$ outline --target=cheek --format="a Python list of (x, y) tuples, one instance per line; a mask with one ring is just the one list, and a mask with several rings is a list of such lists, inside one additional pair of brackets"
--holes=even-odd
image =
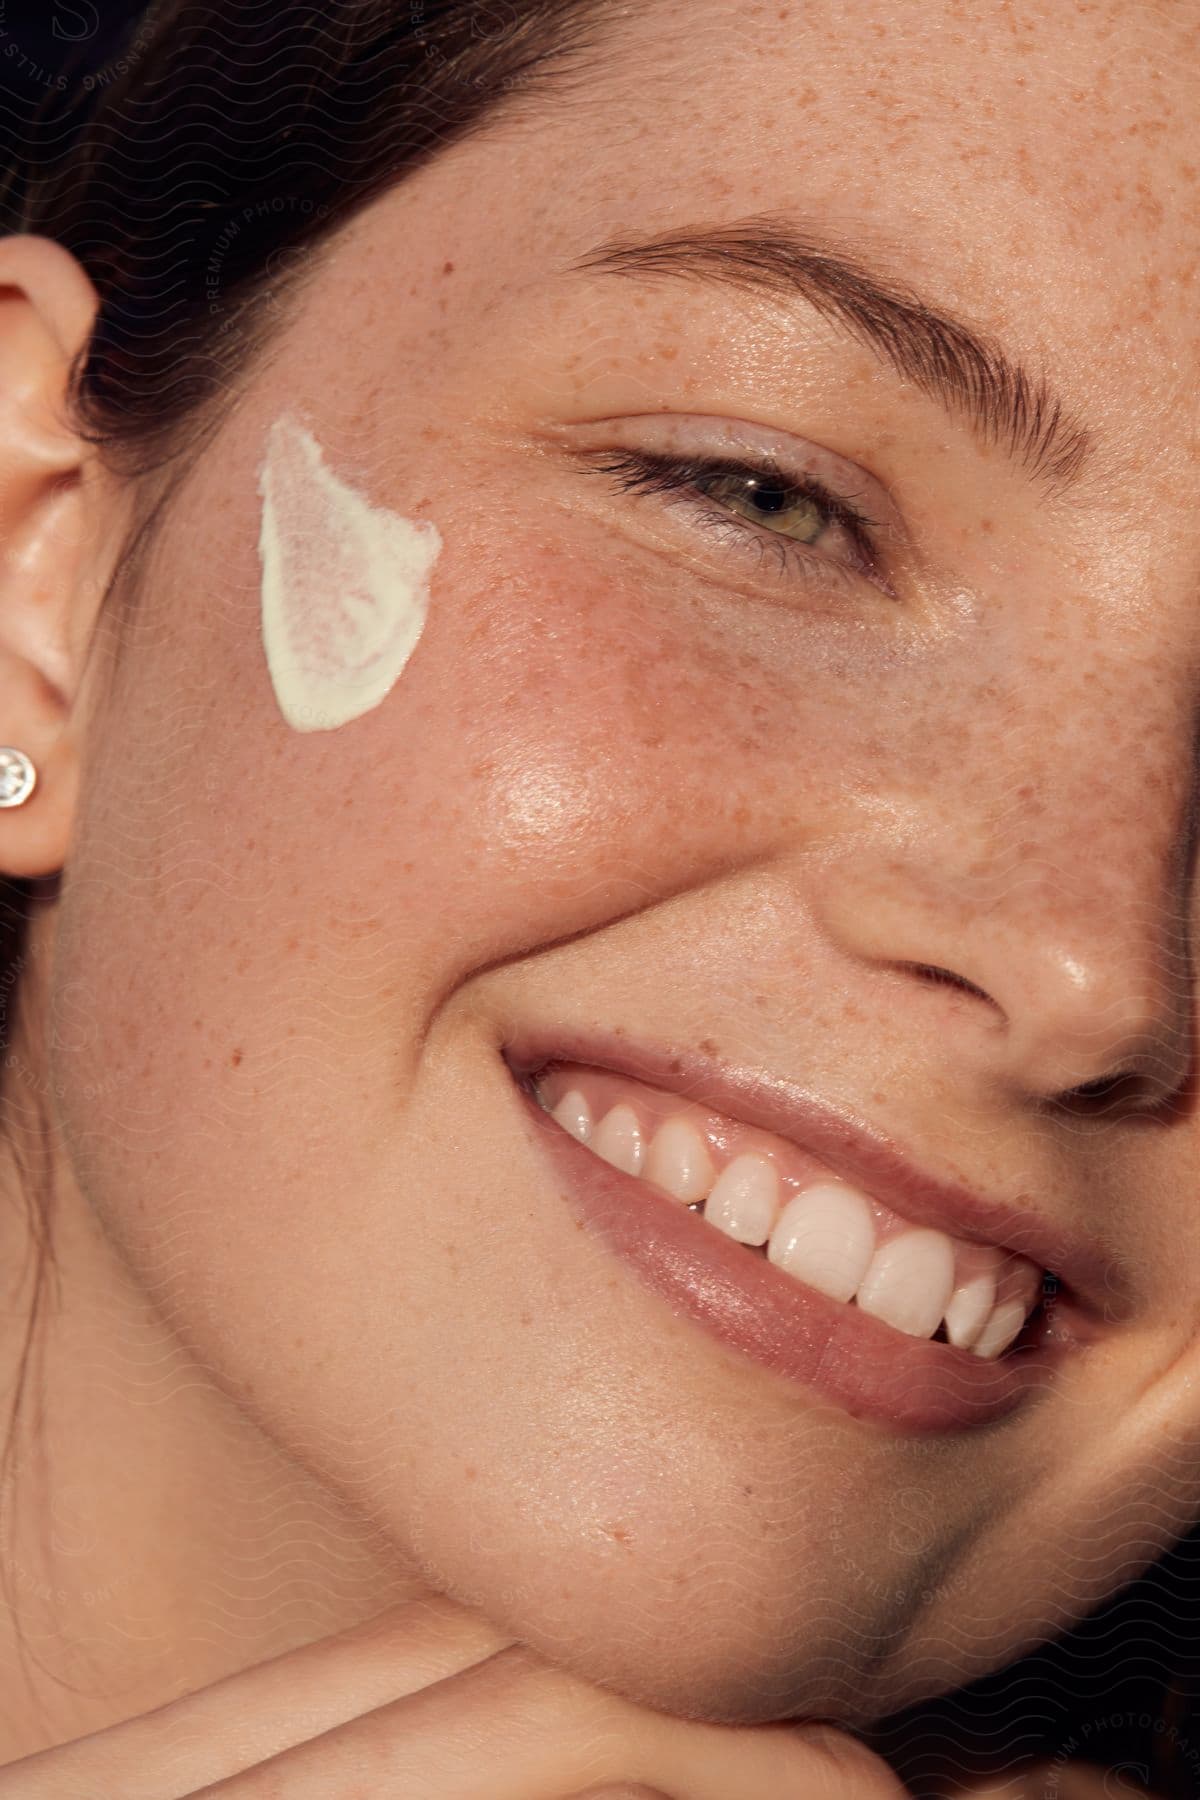
[(512, 531), (498, 565), (495, 548), (447, 525), (424, 634), (394, 688), (378, 706), (335, 730), (295, 732), (282, 721), (265, 665), (257, 611), (256, 515), (225, 520), (246, 547), (226, 586), (237, 603), (207, 611), (187, 591), (187, 558), (153, 594), (173, 629), (144, 637), (118, 661), (114, 692), (87, 771), (81, 827), (64, 888), (56, 1008), (69, 1016), (56, 1044), (67, 1128), (104, 1160), (119, 1191), (124, 1151), (150, 1117), (170, 1141), (143, 1147), (177, 1178), (196, 1166), (182, 1140), (228, 1107), (268, 1106), (281, 1142), (304, 1143), (311, 1082), (345, 1090), (346, 1117), (359, 1132), (386, 1120), (432, 1014), (475, 971), (622, 917), (767, 852), (799, 820), (815, 838), (832, 822), (843, 792), (855, 707), (843, 682), (830, 701), (777, 673), (765, 648), (749, 649), (732, 603), (717, 623), (632, 565), (546, 549)]
[(223, 582), (230, 604), (198, 603), (182, 553), (143, 600), (173, 624), (124, 643), (86, 769), (80, 826), (62, 892), (52, 1048), (65, 1125), (88, 1189), (128, 1232), (158, 1230), (155, 1195), (197, 1185), (216, 1214), (255, 1167), (303, 1176), (314, 1089), (336, 1097), (343, 1131), (384, 1130), (416, 1061), (416, 1041), (443, 1001), (478, 968), (619, 915), (715, 863), (738, 828), (728, 781), (720, 805), (699, 807), (721, 721), (703, 663), (648, 616), (632, 593), (581, 576), (565, 559), (510, 547), (504, 567), (448, 530), (423, 637), (395, 687), (377, 707), (336, 730), (295, 732), (280, 718), (259, 635), (253, 515), (222, 520), (245, 547)]

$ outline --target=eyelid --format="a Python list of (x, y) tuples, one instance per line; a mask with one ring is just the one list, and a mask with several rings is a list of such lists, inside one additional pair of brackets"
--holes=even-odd
[[(622, 413), (557, 428), (554, 437), (585, 438), (585, 445), (571, 447), (599, 472), (621, 477), (611, 462), (679, 469), (679, 479), (621, 482), (630, 491), (658, 495), (664, 505), (684, 506), (695, 524), (765, 556), (769, 550), (779, 554), (781, 571), (790, 562), (794, 579), (806, 584), (869, 585), (895, 603), (901, 598), (890, 573), (908, 536), (887, 490), (863, 468), (825, 447), (739, 418), (658, 411), (647, 414)], [(843, 527), (855, 543), (858, 566), (762, 526), (709, 497), (699, 484), (687, 482), (688, 468), (716, 473), (721, 466), (777, 476), (803, 490), (807, 484), (822, 493), (821, 503), (835, 521), (840, 510)]]
[(833, 524), (842, 526), (854, 548), (851, 562), (779, 533), (707, 493), (702, 481), (723, 471), (754, 476), (765, 473), (782, 485), (793, 485), (792, 480), (778, 465), (713, 457), (686, 459), (681, 454), (617, 450), (589, 453), (597, 472), (613, 477), (621, 491), (656, 497), (665, 505), (681, 505), (694, 522), (744, 550), (755, 548), (762, 562), (770, 551), (778, 557), (780, 573), (792, 569), (802, 582), (855, 587), (865, 581), (897, 598), (882, 569), (868, 520), (844, 502), (828, 485), (811, 474), (795, 480), (796, 489), (809, 492)]
[[(886, 487), (865, 468), (834, 451), (776, 427), (762, 425), (737, 417), (707, 414), (686, 414), (659, 410), (646, 413), (625, 413), (572, 422), (555, 433), (570, 438), (604, 436), (604, 443), (592, 441), (591, 448), (676, 452), (683, 458), (770, 459), (794, 479), (811, 473), (866, 515), (881, 546), (890, 552), (907, 544), (908, 535), (901, 516)], [(615, 435), (628, 427), (628, 440)]]

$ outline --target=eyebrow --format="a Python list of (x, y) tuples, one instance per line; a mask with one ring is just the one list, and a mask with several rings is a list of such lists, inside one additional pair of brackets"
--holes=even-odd
[(1046, 379), (1011, 359), (996, 340), (931, 302), (903, 280), (871, 268), (821, 234), (766, 214), (723, 225), (681, 229), (645, 240), (610, 238), (571, 265), (575, 270), (706, 280), (808, 301), (952, 414), (964, 414), (975, 437), (1004, 446), (1010, 458), (1059, 498), (1078, 483), (1095, 447), (1094, 433), (1068, 408)]

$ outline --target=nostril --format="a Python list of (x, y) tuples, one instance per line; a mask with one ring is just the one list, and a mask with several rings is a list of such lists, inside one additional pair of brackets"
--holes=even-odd
[(918, 963), (907, 963), (896, 966), (904, 967), (924, 980), (937, 985), (947, 985), (976, 996), (993, 1005), (992, 998), (987, 992), (958, 974), (937, 966)]
[(1134, 1069), (1123, 1069), (1063, 1091), (1052, 1104), (1064, 1109), (1076, 1109), (1083, 1113), (1102, 1112), (1106, 1118), (1119, 1112), (1123, 1115), (1150, 1111), (1162, 1104), (1161, 1096), (1146, 1075)]
[(1122, 1071), (1115, 1074), (1093, 1080), (1070, 1089), (1062, 1098), (1069, 1100), (1107, 1099), (1123, 1083), (1133, 1079), (1132, 1072)]

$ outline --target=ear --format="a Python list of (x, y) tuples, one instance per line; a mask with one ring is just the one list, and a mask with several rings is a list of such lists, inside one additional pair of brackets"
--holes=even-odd
[(23, 877), (53, 874), (65, 860), (78, 782), (77, 751), (69, 725), (101, 586), (89, 562), (97, 504), (95, 455), (74, 434), (67, 415), (66, 394), (71, 359), (89, 336), (97, 305), (97, 294), (80, 264), (62, 247), (45, 237), (0, 236), (0, 743), (22, 749), (35, 763), (38, 784), (25, 804), (0, 810), (0, 874)]

